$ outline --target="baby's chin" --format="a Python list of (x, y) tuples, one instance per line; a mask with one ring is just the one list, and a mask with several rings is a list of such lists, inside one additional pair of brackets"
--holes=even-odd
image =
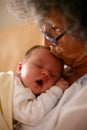
[(45, 92), (46, 91), (32, 91), (33, 93), (36, 97)]
[(42, 92), (38, 93), (34, 93), (35, 97), (38, 97), (41, 93)]

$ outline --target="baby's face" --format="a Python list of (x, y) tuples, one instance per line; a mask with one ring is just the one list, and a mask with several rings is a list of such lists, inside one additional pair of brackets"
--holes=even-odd
[(61, 71), (63, 66), (61, 62), (54, 56), (52, 55), (50, 51), (44, 48), (38, 48), (33, 51), (31, 55), (26, 62), (22, 63), (19, 68), (20, 68), (19, 70), (20, 74), (19, 76), (25, 87), (30, 88), (34, 94), (41, 94), (41, 93), (46, 91), (48, 89), (53, 85), (55, 84), (58, 79), (59, 79), (61, 75)]

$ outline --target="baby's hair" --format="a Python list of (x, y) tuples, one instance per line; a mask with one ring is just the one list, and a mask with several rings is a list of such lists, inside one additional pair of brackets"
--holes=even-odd
[(37, 49), (41, 49), (40, 48), (49, 50), (52, 55), (57, 59), (58, 59), (59, 63), (61, 67), (61, 72), (60, 72), (62, 75), (64, 68), (64, 64), (63, 60), (59, 58), (53, 54), (52, 53), (50, 50), (52, 49), (49, 47), (44, 46), (40, 45), (36, 45), (34, 46), (33, 46), (30, 48), (28, 50), (25, 54), (23, 59), (22, 60), (23, 63), (25, 63), (30, 56), (31, 56), (33, 51)]
[(44, 48), (50, 50), (50, 47), (48, 47), (40, 45), (36, 45), (34, 46), (33, 46), (27, 50), (27, 52), (25, 54), (23, 59), (22, 60), (22, 61), (26, 61), (29, 57), (29, 55), (30, 57), (32, 53), (35, 49)]
[(52, 48), (40, 45), (36, 45), (34, 46), (33, 46), (30, 48), (28, 50), (25, 54), (24, 58), (21, 60), (24, 62), (29, 58), (34, 50), (37, 49), (41, 48), (49, 50), (54, 57), (56, 57), (60, 62), (63, 67), (62, 68), (62, 72), (64, 68), (64, 63), (62, 59), (58, 58), (56, 55), (52, 54), (52, 52), (50, 51), (51, 49)]

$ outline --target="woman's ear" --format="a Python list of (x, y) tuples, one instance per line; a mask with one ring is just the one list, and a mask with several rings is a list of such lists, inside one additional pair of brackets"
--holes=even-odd
[(21, 74), (22, 64), (24, 63), (20, 62), (19, 61), (17, 68), (17, 75)]

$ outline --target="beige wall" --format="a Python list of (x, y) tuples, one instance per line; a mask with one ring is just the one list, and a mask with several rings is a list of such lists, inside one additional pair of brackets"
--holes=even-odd
[(0, 71), (6, 71), (11, 70), (15, 71), (18, 63), (20, 61), (24, 54), (27, 50), (29, 48), (33, 45), (40, 44), (42, 44), (42, 35), (40, 31), (36, 25), (32, 23), (28, 24), (24, 24), (16, 26), (11, 28), (5, 29), (0, 31)]

